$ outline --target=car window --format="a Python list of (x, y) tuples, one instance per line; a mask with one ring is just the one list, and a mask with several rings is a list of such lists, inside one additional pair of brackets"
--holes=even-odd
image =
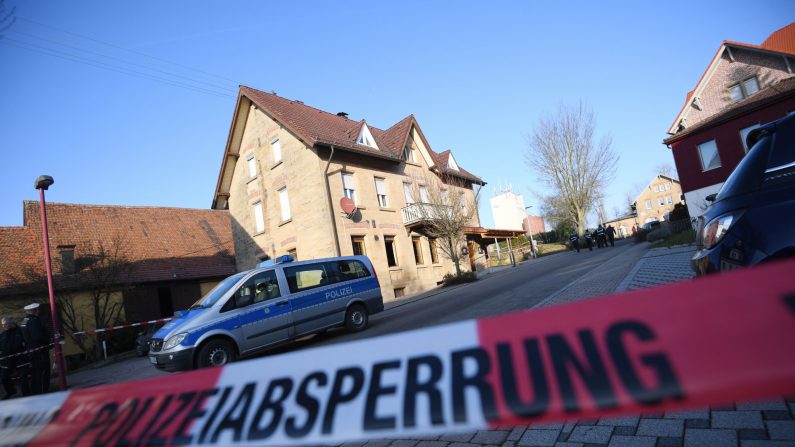
[[(792, 172), (795, 161), (795, 122), (790, 120), (777, 126), (773, 138), (773, 147), (766, 167), (766, 171), (768, 175), (772, 174), (778, 177), (785, 172)], [(794, 124), (787, 125), (790, 121)]]
[(268, 271), (261, 272), (248, 279), (243, 285), (238, 288), (233, 296), (222, 307), (221, 312), (226, 312), (233, 309), (245, 307), (252, 304), (264, 301), (268, 299), (275, 298), (281, 295), (275, 273), (272, 269)]
[(290, 291), (294, 293), (339, 282), (338, 273), (336, 262), (325, 262), (284, 268), (285, 275), (287, 279)]
[(356, 279), (370, 276), (370, 272), (365, 266), (363, 262), (356, 260), (345, 260), (337, 262), (339, 272), (340, 280), (344, 281)]
[(717, 201), (736, 196), (753, 192), (760, 188), (771, 145), (772, 136), (768, 134), (757, 141), (747, 154), (740, 162), (724, 183), (717, 195), (716, 200)]

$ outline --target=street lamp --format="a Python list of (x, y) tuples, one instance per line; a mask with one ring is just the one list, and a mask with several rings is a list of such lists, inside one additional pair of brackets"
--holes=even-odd
[(533, 238), (531, 220), (528, 215), (527, 210), (533, 207), (534, 206), (525, 206), (525, 212), (527, 220), (528, 226), (528, 230), (530, 234), (531, 248), (531, 253), (533, 258), (537, 257), (534, 247), (535, 244)]
[(40, 190), (40, 211), (41, 215), (45, 262), (52, 322), (53, 326), (56, 363), (58, 368), (59, 384), (62, 391), (67, 389), (64, 364), (60, 341), (60, 335), (58, 331), (59, 325), (56, 308), (53, 285), (51, 259), (49, 247), (49, 242), (44, 191), (55, 182), (51, 176), (43, 175), (37, 178), (35, 182), (35, 189)]

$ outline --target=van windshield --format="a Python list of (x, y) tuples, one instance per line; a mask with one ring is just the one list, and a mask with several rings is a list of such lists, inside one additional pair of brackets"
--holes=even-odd
[(223, 280), (219, 283), (209, 292), (193, 304), (189, 309), (209, 308), (213, 305), (229, 291), (247, 272), (242, 272), (229, 277)]

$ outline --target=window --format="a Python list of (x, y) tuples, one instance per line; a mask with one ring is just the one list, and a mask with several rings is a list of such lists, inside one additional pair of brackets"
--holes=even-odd
[(256, 161), (254, 155), (250, 155), (247, 159), (247, 162), (249, 178), (253, 178), (257, 176)]
[(664, 197), (658, 197), (658, 204), (661, 206), (663, 206), (665, 203)]
[(396, 288), (392, 291), (394, 291), (395, 298), (399, 298), (404, 296), (405, 294), (405, 288), (403, 287), (399, 288)]
[(338, 276), (340, 281), (353, 280), (371, 276), (370, 272), (361, 261), (353, 260), (345, 260), (343, 261), (338, 261), (337, 266), (339, 275)]
[(418, 237), (412, 237), (412, 242), (414, 254), (415, 262), (418, 266), (424, 264), (424, 261), (422, 253), (421, 239)]
[(697, 146), (701, 161), (703, 171), (714, 169), (720, 167), (721, 163), (717, 146), (715, 140), (711, 140)]
[(354, 236), (350, 238), (352, 243), (353, 254), (357, 256), (362, 256), (366, 255), (364, 237), (358, 236)]
[(411, 186), (408, 182), (403, 184), (405, 199), (408, 206), (414, 203), (413, 195), (412, 193)]
[(279, 190), (279, 195), (281, 208), (281, 212), (282, 222), (285, 222), (291, 219), (291, 213), (287, 188), (282, 188), (284, 189)]
[(419, 188), (420, 202), (423, 203), (430, 203), (430, 201), (428, 191), (426, 187), (424, 186), (420, 186)]
[(754, 124), (754, 125), (744, 128), (739, 131), (743, 147), (745, 152), (747, 153), (749, 149), (746, 142), (748, 134), (753, 130), (761, 126), (758, 124)]
[(652, 202), (651, 200), (647, 200), (646, 199), (645, 204), (646, 209), (652, 209)]
[(668, 184), (665, 184), (665, 190), (667, 191), (671, 189), (672, 185), (670, 183), (666, 183)]
[(749, 96), (759, 91), (759, 84), (757, 78), (754, 76), (739, 83), (731, 86), (728, 88), (730, 96), (730, 101), (734, 102)]
[(386, 191), (385, 180), (382, 178), (375, 177), (375, 184), (378, 202), (380, 207), (385, 208), (388, 206), (387, 197)]
[(394, 237), (390, 236), (385, 236), (384, 241), (387, 258), (388, 266), (391, 267), (397, 267), (397, 258), (396, 254), (395, 247)]
[(655, 192), (659, 192), (659, 187), (658, 185), (654, 185), (653, 187), (653, 191)]
[(284, 268), (284, 273), (286, 277), (290, 291), (293, 293), (331, 284), (338, 282), (335, 262), (326, 262), (320, 263)]
[(444, 189), (440, 192), (441, 197), (441, 201), (443, 205), (448, 205), (449, 203), (449, 194), (448, 190)]
[(673, 196), (670, 195), (666, 196), (666, 203), (670, 205), (671, 203), (672, 205), (672, 197)]
[(429, 239), (429, 245), (432, 263), (435, 264), (439, 263), (438, 255), (437, 240), (435, 239)]
[(282, 161), (282, 155), (280, 143), (280, 140), (277, 138), (271, 142), (273, 153), (274, 164), (276, 164)]
[(264, 232), (265, 228), (263, 212), (262, 203), (258, 202), (253, 205), (253, 214), (255, 219), (256, 233)]
[(275, 272), (273, 271), (268, 271), (257, 275), (253, 279), (254, 289), (254, 298), (253, 302), (256, 303), (276, 298), (281, 296), (279, 287)]
[(466, 216), (467, 214), (467, 205), (464, 193), (462, 192), (463, 193), (459, 193), (459, 197), (461, 210), (463, 215)]
[(344, 196), (352, 200), (355, 204), (359, 205), (356, 199), (354, 177), (353, 179), (353, 174), (347, 173), (342, 173), (343, 188), (344, 190)]

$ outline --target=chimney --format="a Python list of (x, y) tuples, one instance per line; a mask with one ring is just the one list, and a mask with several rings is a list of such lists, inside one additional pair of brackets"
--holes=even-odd
[(348, 117), (348, 113), (344, 112), (338, 112), (336, 115), (347, 119)]

